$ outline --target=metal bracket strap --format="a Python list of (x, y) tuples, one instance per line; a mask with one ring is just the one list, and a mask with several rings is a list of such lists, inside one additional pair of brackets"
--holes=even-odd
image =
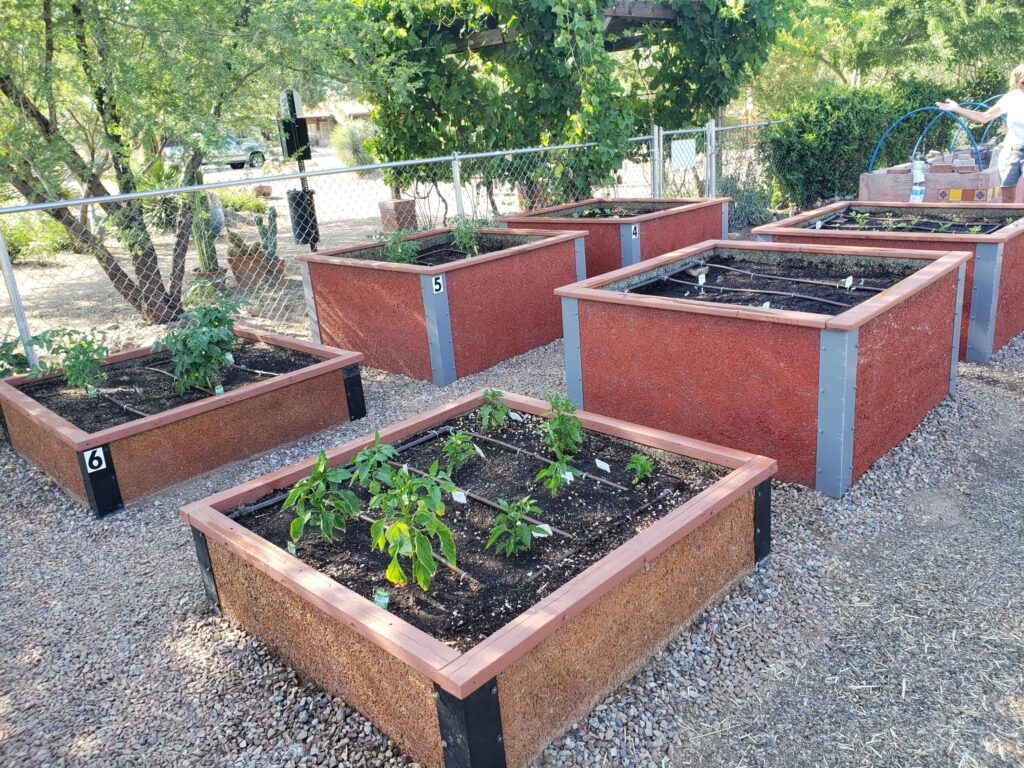
[(852, 483), (854, 418), (859, 339), (859, 330), (845, 331), (822, 329), (820, 333), (819, 372), (819, 392), (817, 422), (816, 480), (815, 485), (816, 490), (838, 499)]
[(321, 337), (318, 319), (318, 315), (310, 276), (308, 263), (304, 261), (299, 261), (303, 288), (305, 308), (309, 320), (312, 338), (318, 343), (321, 343)]
[(620, 224), (620, 236), (621, 266), (623, 267), (639, 263), (641, 261), (640, 248), (641, 225), (637, 224)]
[(721, 225), (721, 240), (729, 240), (729, 203), (725, 202), (722, 206), (721, 216), (722, 220)]
[(966, 264), (960, 264), (958, 271), (955, 310), (952, 339), (952, 351), (949, 382), (949, 395), (955, 395), (957, 391), (957, 380), (962, 322), (963, 302), (965, 287)]
[(584, 408), (583, 384), (581, 354), (581, 344), (579, 322), (578, 299), (570, 297), (561, 297), (562, 312), (566, 385), (568, 398), (580, 409)]
[(123, 502), (110, 450), (108, 444), (77, 452), (77, 457), (90, 508), (99, 517), (106, 516), (123, 508)]
[(214, 576), (206, 537), (202, 532), (193, 527), (191, 529), (205, 594), (208, 604), (216, 611), (220, 611), (219, 597)]
[(755, 562), (759, 562), (769, 555), (771, 551), (771, 478), (756, 485), (754, 499), (754, 548)]
[(497, 680), (493, 678), (464, 699), (457, 698), (435, 684), (435, 692), (440, 732), (443, 746), (445, 768), (507, 768), (501, 721)]
[(447, 276), (443, 273), (438, 275), (421, 275), (421, 288), (426, 324), (433, 384), (443, 386), (453, 383), (457, 377), (455, 366), (454, 350), (447, 290)]
[(995, 326), (1003, 252), (1003, 244), (981, 243), (976, 246), (966, 360), (970, 362), (987, 363), (993, 352)]
[(575, 238), (574, 243), (575, 273), (577, 282), (586, 279), (587, 274), (586, 269), (585, 244), (584, 238)]
[(353, 364), (344, 367), (342, 371), (348, 409), (350, 420), (362, 418), (367, 414), (359, 364)]

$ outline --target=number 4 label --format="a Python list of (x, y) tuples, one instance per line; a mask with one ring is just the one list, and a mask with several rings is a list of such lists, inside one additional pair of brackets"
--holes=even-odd
[(635, 223), (631, 228), (631, 238), (636, 240), (639, 236), (639, 226)]
[(103, 447), (98, 447), (85, 452), (85, 461), (87, 472), (91, 474), (103, 470), (107, 468), (107, 464)]
[(444, 275), (438, 275), (432, 277), (432, 290), (434, 294), (438, 294), (444, 291)]

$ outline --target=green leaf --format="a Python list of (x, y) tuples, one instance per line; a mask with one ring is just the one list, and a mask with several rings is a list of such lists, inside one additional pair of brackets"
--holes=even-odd
[(398, 560), (398, 556), (394, 556), (390, 562), (385, 574), (387, 580), (400, 586), (404, 586), (407, 582), (407, 577)]

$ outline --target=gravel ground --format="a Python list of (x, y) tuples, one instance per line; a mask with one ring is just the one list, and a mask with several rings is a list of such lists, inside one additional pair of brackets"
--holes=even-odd
[[(938, 407), (908, 440), (887, 455), (839, 502), (794, 485), (775, 486), (773, 554), (759, 569), (548, 750), (539, 764), (555, 766), (963, 766), (1024, 764), (1024, 528), (1019, 500), (1024, 484), (1018, 459), (1024, 452), (1024, 340), (1017, 339), (988, 366), (961, 366), (961, 394)], [(364, 373), (369, 418), (184, 484), (108, 519), (95, 520), (7, 448), (0, 448), (1, 483), (9, 501), (1, 521), (0, 579), (6, 586), (0, 633), (0, 766), (190, 766), (407, 765), (406, 760), (364, 719), (315, 687), (301, 684), (290, 669), (259, 643), (205, 608), (189, 534), (175, 513), (179, 505), (485, 385), (536, 395), (562, 386), (561, 347), (558, 342), (443, 389), (370, 370)]]

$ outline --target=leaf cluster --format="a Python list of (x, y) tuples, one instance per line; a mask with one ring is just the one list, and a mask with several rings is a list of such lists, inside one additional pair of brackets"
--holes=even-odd
[(413, 234), (415, 230), (397, 230), (395, 231), (381, 233), (381, 239), (383, 243), (383, 254), (386, 261), (395, 263), (414, 264), (420, 247), (415, 241), (404, 239), (409, 235)]
[(347, 486), (351, 484), (354, 473), (344, 467), (329, 468), (326, 453), (321, 451), (310, 475), (296, 482), (282, 506), (282, 510), (294, 509), (296, 516), (291, 522), (289, 531), (290, 539), (288, 550), (295, 555), (295, 546), (302, 537), (307, 526), (314, 526), (320, 529), (323, 539), (332, 541), (335, 528), (345, 533), (348, 522), (357, 519), (359, 515), (359, 499)]
[(642, 453), (638, 452), (633, 452), (630, 456), (626, 464), (625, 469), (632, 474), (632, 483), (636, 485), (654, 474), (654, 463), (649, 457)]
[(62, 328), (58, 328), (40, 334), (33, 339), (33, 345), (42, 348), (52, 355), (53, 360), (40, 361), (30, 372), (33, 379), (57, 370), (61, 371), (67, 384), (74, 388), (88, 390), (107, 378), (107, 374), (102, 369), (110, 350), (102, 343), (105, 334), (95, 329), (85, 332)]
[(464, 465), (476, 454), (477, 450), (473, 443), (470, 435), (463, 433), (455, 433), (450, 435), (444, 443), (442, 448), (448, 473), (453, 474)]
[(551, 536), (551, 529), (549, 525), (532, 523), (524, 518), (529, 517), (536, 518), (543, 514), (537, 502), (527, 495), (511, 504), (501, 498), (498, 503), (502, 511), (496, 515), (490, 529), (490, 533), (485, 549), (494, 547), (496, 552), (503, 554), (508, 558), (531, 549), (534, 539)]
[(21, 343), (19, 338), (4, 337), (0, 342), (0, 379), (13, 375), (23, 373), (29, 369), (29, 362), (27, 357), (21, 350)]
[(244, 302), (231, 298), (225, 294), (215, 292), (209, 295), (193, 292), (186, 301), (187, 310), (180, 316), (180, 325), (154, 344), (154, 351), (166, 349), (172, 357), (178, 394), (197, 388), (212, 388), (223, 370), (228, 364), (227, 356), (235, 344), (234, 325), (234, 315)]
[(482, 429), (486, 431), (500, 427), (506, 422), (509, 416), (510, 409), (502, 402), (503, 392), (492, 389), (485, 389), (484, 396), (484, 403), (475, 412)]

